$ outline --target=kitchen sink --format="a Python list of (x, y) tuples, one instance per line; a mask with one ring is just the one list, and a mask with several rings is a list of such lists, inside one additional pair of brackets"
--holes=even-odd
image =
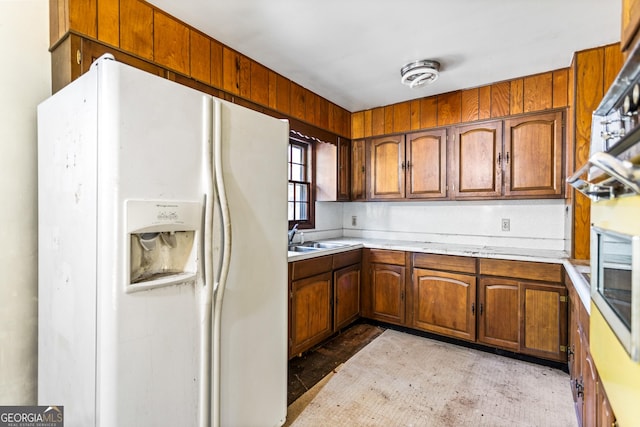
[(288, 246), (288, 251), (295, 252), (311, 252), (316, 251), (322, 249), (320, 248), (306, 246), (302, 246), (295, 244)]
[(320, 249), (331, 249), (344, 247), (349, 245), (346, 244), (336, 243), (320, 242), (310, 241), (297, 245), (300, 246), (309, 248)]
[(334, 249), (349, 246), (348, 244), (337, 243), (323, 242), (310, 241), (303, 243), (293, 243), (288, 246), (288, 251), (305, 253), (303, 252), (310, 252), (317, 251), (325, 249)]

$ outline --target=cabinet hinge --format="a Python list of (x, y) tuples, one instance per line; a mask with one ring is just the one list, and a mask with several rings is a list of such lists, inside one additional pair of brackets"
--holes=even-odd
[(565, 346), (561, 345), (560, 348), (560, 352), (566, 353), (567, 351), (567, 346)]
[(567, 303), (568, 301), (568, 297), (566, 296), (560, 296), (560, 302)]

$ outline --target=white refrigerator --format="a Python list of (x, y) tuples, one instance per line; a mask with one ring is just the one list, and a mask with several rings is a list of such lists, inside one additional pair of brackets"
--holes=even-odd
[(287, 173), (288, 123), (224, 101), (123, 64), (106, 55), (98, 59), (85, 74), (38, 106), (39, 324), (38, 343), (38, 404), (64, 406), (65, 426), (279, 426), (285, 422), (287, 375)]

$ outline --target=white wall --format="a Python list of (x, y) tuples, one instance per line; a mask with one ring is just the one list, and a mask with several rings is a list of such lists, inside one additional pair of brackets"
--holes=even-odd
[(48, 0), (0, 0), (0, 51), (2, 55), (2, 66), (0, 70), (0, 180), (0, 308), (0, 405), (27, 405), (36, 403), (37, 383), (37, 242), (36, 105), (51, 94), (49, 41)]
[[(322, 202), (316, 203), (316, 230), (305, 232), (305, 240), (340, 237), (355, 237), (456, 244), (554, 250), (566, 250), (570, 245), (570, 213), (564, 199), (543, 200), (501, 200), (473, 201), (385, 202), (358, 202), (344, 203)], [(510, 231), (501, 231), (501, 222), (503, 218), (510, 220)], [(352, 216), (356, 216), (356, 226), (352, 225)]]

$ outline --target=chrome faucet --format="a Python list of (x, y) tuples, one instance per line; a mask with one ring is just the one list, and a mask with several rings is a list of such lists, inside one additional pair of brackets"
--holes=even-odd
[(288, 231), (288, 244), (291, 244), (296, 233), (298, 225), (298, 223), (296, 223), (291, 230)]

